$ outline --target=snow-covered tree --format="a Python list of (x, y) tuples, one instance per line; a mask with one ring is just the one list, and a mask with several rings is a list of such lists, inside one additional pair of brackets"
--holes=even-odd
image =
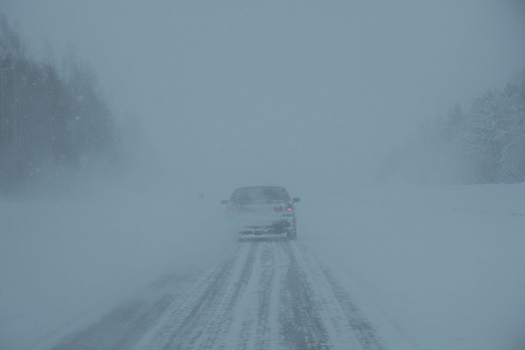
[(474, 101), (470, 110), (464, 113), (458, 103), (449, 114), (446, 123), (440, 122), (421, 129), (406, 145), (402, 152), (396, 155), (397, 161), (402, 163), (396, 169), (397, 176), (405, 180), (426, 183), (448, 183), (452, 182), (469, 184), (494, 183), (513, 183), (525, 181), (525, 70), (518, 75), (515, 83), (508, 83), (504, 89), (494, 89), (488, 91)]
[(86, 159), (101, 159), (116, 151), (116, 133), (111, 112), (98, 87), (96, 75), (89, 65), (80, 61), (71, 52), (64, 61), (68, 64), (62, 75), (57, 68), (51, 54), (42, 62), (36, 62), (27, 55), (20, 35), (11, 28), (6, 17), (0, 14), (0, 194), (22, 191), (47, 177), (46, 182), (60, 182), (49, 178), (56, 175), (58, 167), (68, 167), (77, 175), (86, 165)]

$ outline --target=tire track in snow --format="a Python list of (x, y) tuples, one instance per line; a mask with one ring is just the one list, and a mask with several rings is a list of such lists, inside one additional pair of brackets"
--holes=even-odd
[(264, 250), (261, 256), (261, 264), (264, 264), (264, 268), (259, 280), (259, 286), (261, 287), (259, 291), (257, 330), (256, 335), (256, 339), (257, 349), (268, 349), (271, 341), (270, 337), (272, 330), (270, 317), (272, 308), (272, 294), (275, 294), (275, 278), (276, 274), (275, 259), (275, 253), (276, 243), (272, 244), (264, 245)]
[(246, 248), (241, 246), (239, 250), (242, 254), (238, 254), (235, 260), (230, 260), (220, 267), (210, 283), (203, 287), (199, 287), (189, 293), (201, 294), (199, 298), (193, 302), (193, 306), (190, 313), (185, 317), (177, 328), (173, 330), (167, 341), (162, 348), (163, 350), (201, 348), (207, 349), (214, 348), (217, 339), (229, 326), (232, 320), (230, 315), (237, 300), (242, 290), (248, 282), (253, 266), (253, 262), (257, 245), (251, 245), (244, 259), (245, 263), (240, 272), (239, 276), (235, 278), (233, 291), (227, 291), (229, 285), (226, 282), (231, 280), (236, 271), (235, 267), (239, 267), (238, 260), (242, 260), (244, 248)]
[(282, 311), (280, 317), (281, 331), (288, 348), (301, 350), (314, 349), (329, 349), (327, 331), (319, 313), (319, 308), (313, 295), (311, 286), (308, 283), (306, 275), (299, 265), (292, 249), (289, 244), (283, 244), (282, 247), (290, 261), (283, 281), (281, 285), (281, 303), (286, 306)]
[(256, 242), (251, 242), (258, 248), (253, 269), (253, 278), (249, 281), (244, 294), (239, 300), (234, 312), (234, 324), (239, 325), (232, 327), (226, 339), (226, 349), (268, 349), (270, 340), (267, 336), (271, 335), (271, 328), (268, 319), (270, 312), (270, 296), (274, 285), (273, 281), (275, 273), (273, 250), (270, 245), (260, 245)]
[[(311, 253), (307, 249), (304, 245), (298, 243), (297, 247), (301, 252), (301, 256), (310, 261), (306, 265), (314, 266), (320, 272), (315, 275), (322, 275), (320, 282), (326, 282), (330, 289), (330, 293), (325, 293), (325, 295), (334, 295), (337, 304), (343, 312), (351, 328), (363, 350), (380, 350), (384, 348), (379, 341), (374, 328), (372, 324), (367, 320), (365, 316), (349, 295), (334, 277), (330, 269), (325, 266)], [(315, 268), (312, 268), (312, 273)]]
[(98, 349), (172, 350), (177, 349), (301, 349), (348, 349), (383, 350), (373, 327), (327, 267), (299, 241), (289, 241), (256, 239), (237, 243), (232, 250), (232, 254), (207, 271), (183, 293), (170, 293), (170, 299), (160, 299), (156, 304), (152, 302), (151, 313), (144, 311), (132, 326), (120, 330), (113, 328), (112, 335), (103, 330), (107, 325), (102, 322), (89, 327), (78, 336), (62, 341), (55, 349), (81, 350)]
[(375, 330), (369, 321), (365, 317), (356, 305), (352, 301), (347, 294), (333, 277), (329, 270), (323, 268), (323, 273), (340, 305), (344, 311), (352, 329), (356, 335), (364, 350), (379, 350), (383, 348), (377, 339)]

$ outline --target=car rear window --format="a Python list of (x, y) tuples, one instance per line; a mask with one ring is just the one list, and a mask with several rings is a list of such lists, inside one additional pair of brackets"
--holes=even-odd
[(231, 200), (235, 202), (242, 202), (265, 201), (289, 201), (290, 197), (285, 189), (281, 187), (248, 187), (244, 188), (240, 188), (234, 191), (232, 195)]

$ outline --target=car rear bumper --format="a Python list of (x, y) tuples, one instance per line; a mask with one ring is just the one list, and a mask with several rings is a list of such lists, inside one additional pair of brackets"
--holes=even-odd
[(294, 217), (290, 217), (288, 218), (284, 218), (277, 220), (268, 221), (258, 220), (246, 221), (239, 223), (233, 227), (233, 231), (243, 236), (250, 235), (261, 235), (266, 234), (273, 235), (285, 233), (293, 229), (294, 222), (293, 224)]

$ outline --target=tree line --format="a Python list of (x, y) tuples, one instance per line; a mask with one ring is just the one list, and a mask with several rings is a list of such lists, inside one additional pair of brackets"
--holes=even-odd
[(419, 132), (411, 138), (403, 148), (393, 151), (388, 158), (382, 170), (389, 177), (425, 184), (475, 184), (498, 183), (520, 183), (525, 181), (525, 70), (522, 70), (503, 88), (490, 89), (474, 100), (470, 109), (464, 112), (458, 103), (450, 112), (445, 120), (438, 119), (420, 128)]
[(118, 134), (112, 113), (98, 86), (96, 74), (88, 64), (79, 60), (71, 48), (65, 56), (60, 70), (51, 55), (41, 61), (37, 61), (28, 54), (20, 34), (11, 27), (5, 15), (0, 15), (0, 194), (7, 194), (26, 190), (40, 183), (63, 181), (60, 176), (66, 173), (79, 175), (96, 161), (110, 163), (118, 157)]

